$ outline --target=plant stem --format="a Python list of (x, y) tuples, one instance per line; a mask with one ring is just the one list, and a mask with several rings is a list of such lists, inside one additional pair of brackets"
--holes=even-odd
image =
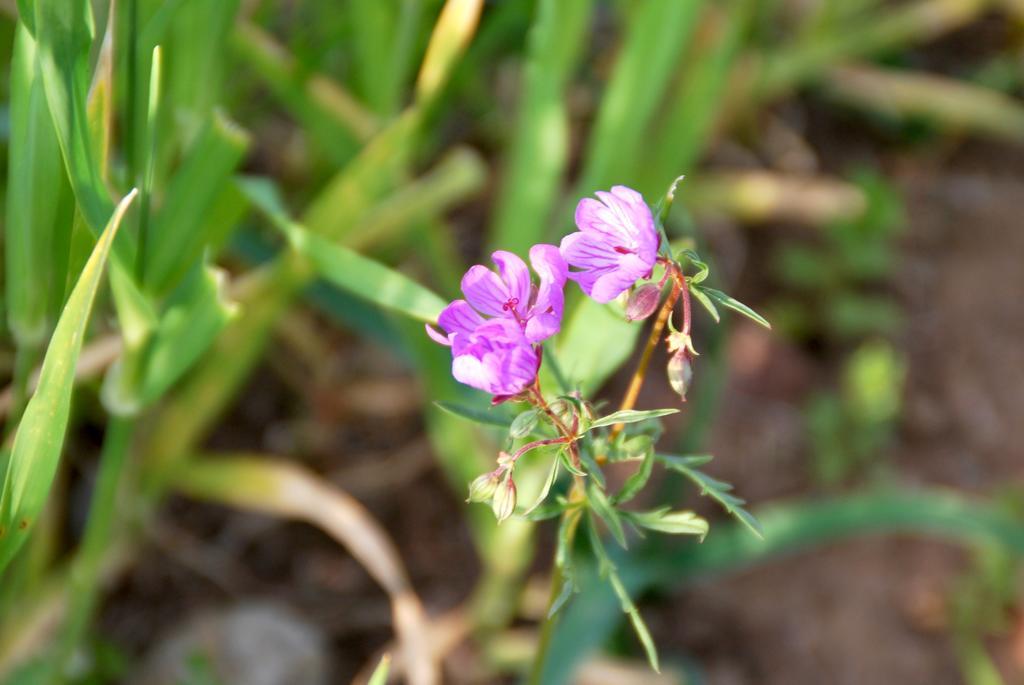
[[(551, 615), (551, 610), (561, 591), (566, 578), (561, 567), (556, 564), (553, 569), (551, 587), (544, 620), (541, 629), (539, 641), (529, 676), (528, 685), (540, 685), (543, 681), (544, 669), (557, 624), (557, 616)], [(561, 524), (570, 527), (567, 535), (571, 541), (575, 536), (575, 532), (581, 518), (581, 509), (577, 507), (564, 511)], [(580, 485), (579, 481), (570, 496), (571, 500), (584, 496)]]
[[(668, 318), (686, 286), (682, 277), (674, 266), (668, 266), (672, 271), (672, 289), (662, 306), (655, 321), (636, 370), (633, 375), (620, 407), (620, 411), (632, 409), (635, 405), (644, 381), (648, 365), (654, 349), (660, 339)], [(623, 428), (623, 424), (616, 424), (611, 430), (611, 439), (615, 438)], [(684, 316), (688, 316), (688, 308)]]
[(51, 681), (56, 682), (63, 680), (63, 672), (85, 632), (97, 601), (100, 570), (113, 530), (116, 499), (134, 428), (134, 419), (114, 416), (108, 424), (84, 537), (71, 567), (69, 583), (69, 606), (66, 620), (57, 645), (57, 654), (50, 664), (56, 675)]

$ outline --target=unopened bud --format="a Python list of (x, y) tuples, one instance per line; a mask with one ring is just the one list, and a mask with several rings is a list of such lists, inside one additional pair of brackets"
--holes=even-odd
[(689, 356), (685, 348), (675, 352), (670, 359), (667, 366), (667, 374), (669, 382), (673, 390), (680, 395), (682, 401), (686, 402), (686, 394), (692, 379), (692, 367)]
[(485, 502), (491, 499), (497, 488), (499, 481), (499, 475), (493, 471), (479, 476), (470, 483), (467, 502)]
[(515, 509), (517, 493), (515, 484), (510, 473), (501, 482), (494, 493), (492, 501), (492, 510), (496, 518), (498, 523), (500, 523), (511, 516)]
[(657, 285), (653, 283), (647, 283), (634, 289), (630, 295), (626, 305), (625, 312), (627, 320), (632, 321), (642, 320), (651, 316), (657, 308), (661, 293), (661, 288)]

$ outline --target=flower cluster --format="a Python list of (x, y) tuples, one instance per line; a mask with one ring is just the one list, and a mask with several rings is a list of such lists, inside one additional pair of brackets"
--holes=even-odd
[(578, 231), (565, 237), (559, 247), (541, 243), (530, 248), (530, 262), (540, 281), (535, 286), (526, 263), (515, 254), (498, 250), (491, 255), (498, 273), (480, 264), (469, 268), (460, 285), (465, 298), (451, 302), (437, 318), (443, 333), (429, 326), (426, 331), (434, 340), (453, 349), (452, 374), (460, 382), (492, 394), (496, 403), (524, 393), (534, 384), (541, 361), (540, 343), (560, 330), (564, 306), (564, 288), (567, 280), (577, 281), (584, 293), (600, 303), (609, 303), (642, 279), (649, 278), (657, 260), (660, 238), (651, 212), (640, 193), (624, 186), (614, 186), (610, 192), (597, 192), (598, 201), (587, 197), (579, 202), (575, 215)]

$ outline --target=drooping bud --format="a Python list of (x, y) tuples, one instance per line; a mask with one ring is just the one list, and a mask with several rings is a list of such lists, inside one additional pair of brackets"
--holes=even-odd
[(630, 295), (626, 305), (625, 312), (627, 320), (632, 321), (636, 321), (645, 319), (651, 316), (657, 308), (661, 293), (661, 287), (653, 283), (647, 283), (634, 289)]
[(692, 379), (692, 365), (687, 350), (684, 348), (675, 352), (670, 359), (667, 366), (667, 374), (670, 385), (674, 391), (680, 395), (682, 401), (686, 402), (686, 394)]
[(498, 523), (500, 523), (510, 517), (515, 510), (517, 493), (515, 484), (512, 478), (511, 472), (509, 472), (497, 487), (492, 499), (492, 510), (496, 518)]
[(486, 502), (492, 498), (498, 486), (500, 475), (496, 472), (490, 472), (479, 476), (470, 483), (467, 502)]

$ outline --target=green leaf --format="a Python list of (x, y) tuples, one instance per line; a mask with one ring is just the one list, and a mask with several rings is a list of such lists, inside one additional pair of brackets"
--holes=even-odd
[(620, 514), (601, 488), (593, 484), (587, 489), (588, 497), (588, 505), (591, 511), (606, 523), (613, 537), (621, 547), (627, 548), (627, 544)]
[(637, 608), (630, 597), (619, 575), (616, 567), (611, 560), (603, 544), (597, 531), (596, 521), (591, 515), (588, 533), (592, 548), (597, 558), (600, 574), (607, 578), (619, 602), (621, 609), (629, 618), (636, 634), (644, 649), (650, 665), (655, 671), (659, 671), (659, 662), (657, 652), (652, 638)]
[(223, 234), (224, 227), (210, 224), (207, 219), (222, 200), (229, 184), (250, 143), (248, 134), (219, 111), (214, 111), (187, 152), (181, 165), (170, 180), (160, 209), (154, 218), (151, 239), (146, 247), (145, 262), (145, 283), (147, 290), (161, 295), (178, 283), (197, 262), (210, 242), (211, 235)]
[(708, 264), (701, 260), (700, 256), (693, 250), (688, 248), (682, 250), (681, 254), (698, 269), (697, 273), (686, 278), (691, 284), (696, 285), (704, 281), (709, 274), (710, 270)]
[(145, 382), (142, 393), (143, 403), (148, 404), (157, 399), (184, 374), (205, 351), (237, 312), (237, 306), (227, 299), (226, 290), (227, 277), (225, 272), (209, 265), (197, 264), (191, 274), (171, 296), (154, 334), (147, 364)]
[(672, 79), (702, 14), (703, 0), (649, 0), (637, 4), (603, 95), (585, 156), (586, 162), (578, 187), (578, 195), (586, 194), (634, 174), (642, 164), (642, 156), (647, 148), (644, 137), (654, 116), (666, 93), (672, 89)]
[(733, 310), (747, 317), (766, 328), (771, 329), (771, 324), (749, 307), (721, 291), (711, 288), (703, 286), (697, 286), (701, 291), (717, 303), (725, 307)]
[(494, 247), (525, 254), (531, 245), (544, 240), (553, 207), (558, 199), (569, 156), (570, 136), (567, 89), (590, 29), (590, 17), (593, 0), (542, 0), (536, 3), (535, 15), (529, 33), (526, 59), (522, 74), (522, 89), (518, 102), (515, 128), (505, 147), (507, 156), (501, 176), (502, 181), (489, 240)]
[(7, 318), (10, 328), (19, 345), (43, 343), (63, 303), (67, 273), (74, 203), (46, 99), (38, 64), (36, 44), (24, 24), (18, 23), (16, 31), (13, 56), (10, 67), (10, 126), (5, 236)]
[(568, 575), (563, 578), (561, 587), (558, 594), (551, 603), (550, 607), (545, 618), (549, 620), (554, 617), (567, 602), (578, 590), (577, 584), (573, 575)]
[(716, 323), (720, 323), (720, 315), (709, 297), (699, 288), (692, 285), (688, 285), (689, 291), (694, 297), (708, 312)]
[(590, 424), (589, 429), (611, 426), (617, 424), (623, 424), (634, 423), (678, 413), (679, 409), (667, 408), (666, 409), (646, 410), (622, 410), (600, 418)]
[(589, 298), (581, 298), (564, 320), (562, 332), (558, 337), (556, 352), (563, 372), (572, 385), (578, 385), (585, 394), (593, 393), (631, 356), (641, 328), (626, 321), (620, 310), (617, 314), (616, 307), (600, 304)]
[(642, 460), (638, 469), (627, 479), (622, 488), (612, 499), (613, 503), (617, 505), (627, 502), (634, 498), (643, 488), (649, 479), (653, 469), (654, 459), (653, 445), (652, 444), (644, 454)]
[(511, 425), (512, 419), (499, 410), (483, 410), (454, 403), (445, 401), (440, 401), (433, 404), (447, 413), (482, 425), (493, 426), (507, 429)]
[(520, 439), (529, 436), (537, 425), (540, 414), (539, 408), (531, 408), (517, 415), (510, 425), (509, 432), (509, 436), (514, 439)]
[(663, 455), (657, 455), (657, 459), (668, 468), (684, 475), (699, 486), (702, 494), (709, 496), (718, 501), (728, 513), (734, 516), (759, 538), (763, 538), (763, 532), (759, 523), (743, 506), (746, 501), (731, 494), (732, 486), (709, 476), (694, 468), (708, 462), (711, 458), (707, 456), (697, 456), (683, 457)]
[(382, 307), (428, 323), (434, 323), (447, 302), (431, 291), (408, 277), (354, 251), (320, 236), (289, 220), (282, 210), (282, 203), (273, 195), (274, 189), (267, 184), (248, 182), (242, 187), (248, 196), (286, 236), (294, 249), (312, 263), (320, 275), (336, 286)]
[(709, 529), (708, 522), (691, 511), (672, 511), (667, 507), (643, 512), (623, 512), (627, 519), (641, 527), (669, 534), (680, 534), (697, 535), (703, 540)]
[(522, 516), (527, 516), (533, 513), (547, 498), (553, 485), (557, 478), (559, 469), (560, 461), (558, 458), (554, 458), (550, 467), (548, 475), (536, 500), (526, 511), (522, 512)]
[(390, 655), (385, 654), (381, 659), (370, 678), (367, 685), (386, 685), (388, 681), (388, 677), (390, 670), (391, 659)]
[(0, 571), (7, 564), (27, 537), (47, 498), (60, 457), (69, 416), (75, 370), (90, 314), (112, 244), (125, 213), (138, 191), (132, 190), (118, 205), (79, 278), (58, 321), (44, 359), (37, 388), (27, 406), (16, 433), (0, 496)]

